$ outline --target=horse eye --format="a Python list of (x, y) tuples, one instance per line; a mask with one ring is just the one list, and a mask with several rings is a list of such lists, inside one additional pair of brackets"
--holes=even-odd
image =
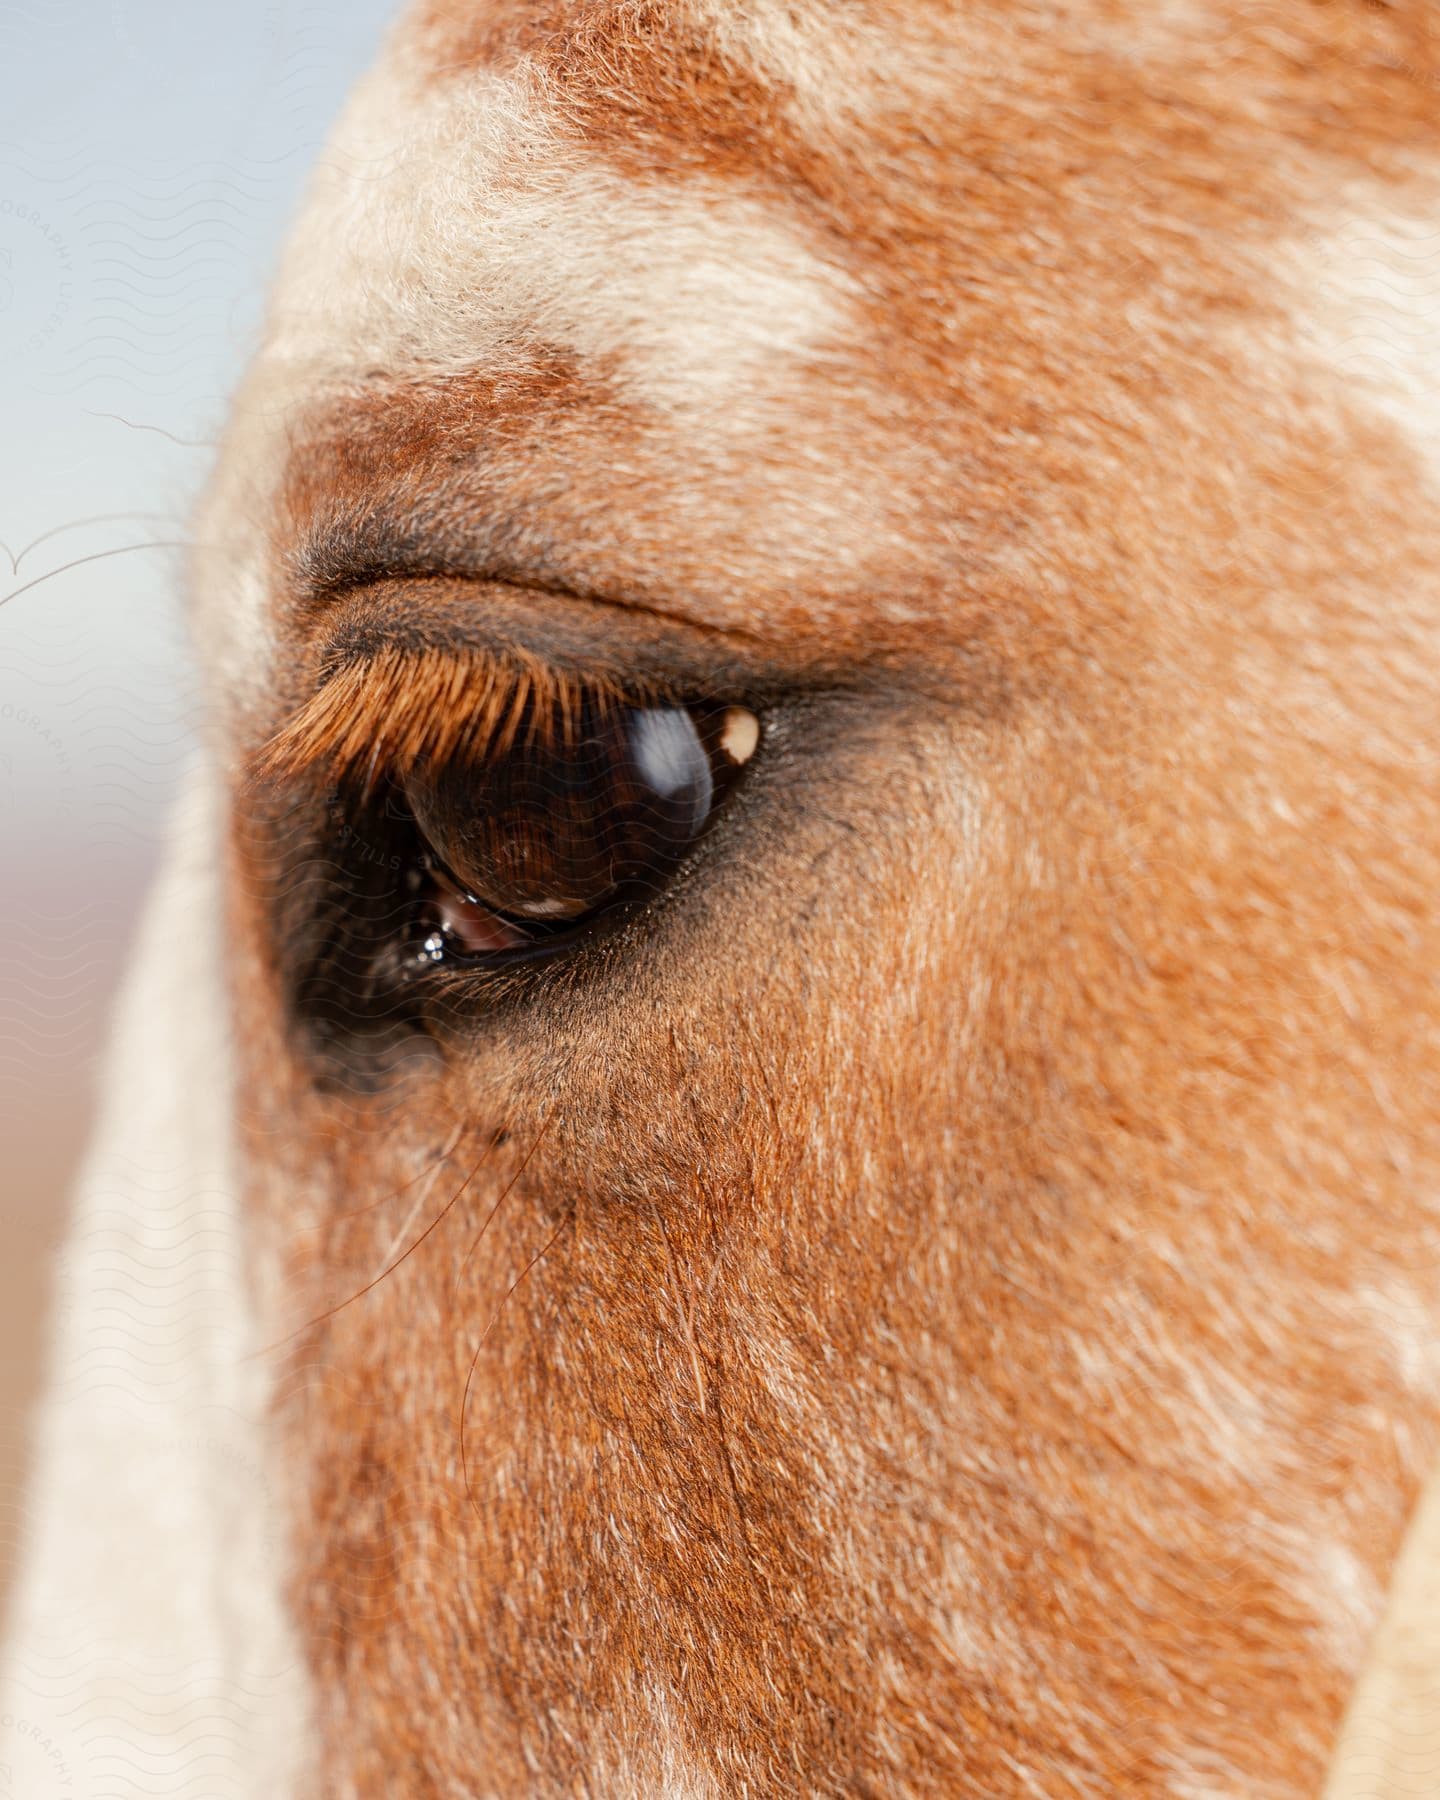
[(410, 878), (418, 903), (411, 967), (523, 950), (572, 932), (611, 905), (655, 891), (704, 830), (735, 776), (759, 744), (759, 720), (745, 708), (599, 707), (586, 701), (577, 720), (549, 734), (524, 733), (500, 756), (407, 775), (400, 790), (417, 828), (419, 852)]

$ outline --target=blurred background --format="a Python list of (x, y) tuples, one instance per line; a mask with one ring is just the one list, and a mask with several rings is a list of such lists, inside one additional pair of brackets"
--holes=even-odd
[(42, 1367), (49, 1264), (63, 1229), (69, 1185), (85, 1148), (107, 1015), (174, 791), (194, 741), (200, 710), (184, 638), (183, 548), (194, 500), (208, 474), (229, 395), (258, 338), (266, 286), (288, 218), (346, 90), (372, 57), (396, 0), (204, 0), (4, 0), (0, 24), (5, 113), (0, 132), (0, 1040), (0, 1608), (21, 1516), (28, 1412)]

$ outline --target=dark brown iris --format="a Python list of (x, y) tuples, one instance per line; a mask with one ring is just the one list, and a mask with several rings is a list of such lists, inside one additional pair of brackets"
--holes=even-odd
[(654, 892), (700, 834), (734, 773), (754, 749), (759, 727), (743, 708), (588, 707), (572, 729), (542, 742), (520, 742), (496, 759), (409, 775), (401, 790), (423, 841), (415, 884), (421, 909), (412, 956), (419, 966), (522, 949), (568, 932), (615, 902)]

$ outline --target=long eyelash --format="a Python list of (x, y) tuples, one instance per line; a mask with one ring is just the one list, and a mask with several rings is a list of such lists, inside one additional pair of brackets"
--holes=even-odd
[(585, 721), (626, 704), (651, 704), (663, 697), (654, 691), (626, 691), (608, 677), (571, 675), (523, 652), (489, 653), (391, 648), (346, 663), (334, 671), (293, 719), (263, 747), (253, 766), (253, 775), (264, 780), (320, 773), (338, 781), (360, 776), (367, 792), (381, 773), (401, 776), (423, 765), (436, 766), (453, 760), (483, 761), (503, 757), (519, 742), (551, 748), (573, 742)]

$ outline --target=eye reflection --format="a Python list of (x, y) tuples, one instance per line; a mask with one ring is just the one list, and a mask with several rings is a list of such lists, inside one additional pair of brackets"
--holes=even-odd
[(574, 929), (615, 902), (654, 892), (698, 837), (759, 738), (758, 719), (744, 708), (600, 707), (587, 701), (571, 728), (537, 742), (529, 732), (498, 758), (409, 775), (401, 787), (423, 842), (413, 881), (419, 908), (412, 967), (519, 951)]
[(649, 709), (630, 713), (627, 731), (628, 751), (639, 781), (658, 799), (684, 808), (689, 812), (688, 828), (692, 834), (700, 828), (712, 805), (714, 788), (708, 755), (689, 713), (678, 709)]

